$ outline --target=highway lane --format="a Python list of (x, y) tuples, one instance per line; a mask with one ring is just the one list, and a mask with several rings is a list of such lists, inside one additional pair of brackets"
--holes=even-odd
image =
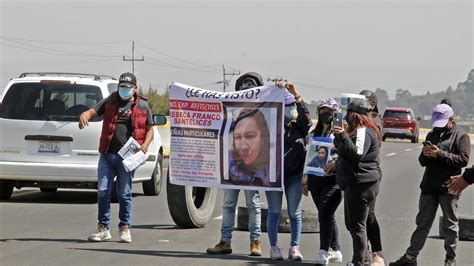
[[(116, 229), (118, 205), (113, 203), (112, 219), (114, 241), (102, 243), (87, 243), (86, 236), (95, 230), (96, 222), (96, 193), (92, 191), (82, 191), (60, 190), (54, 194), (41, 193), (35, 189), (16, 191), (10, 201), (0, 202), (0, 261), (5, 265), (160, 265), (264, 265), (274, 263), (267, 259), (269, 255), (268, 239), (265, 232), (262, 236), (264, 255), (261, 259), (247, 256), (249, 247), (248, 232), (235, 231), (232, 244), (235, 254), (224, 256), (208, 256), (204, 249), (218, 242), (220, 226), (221, 204), (216, 207), (214, 218), (205, 229), (176, 229), (167, 209), (165, 189), (159, 197), (143, 196), (140, 184), (134, 186), (134, 194), (133, 227), (132, 231), (133, 243), (129, 244), (117, 243), (118, 234)], [(381, 155), (383, 179), (377, 206), (377, 215), (381, 226), (384, 251), (388, 260), (392, 260), (402, 254), (407, 247), (410, 235), (413, 230), (419, 192), (418, 187), (423, 171), (416, 161), (422, 145), (403, 142), (390, 141), (384, 143)], [(436, 220), (424, 249), (419, 258), (420, 265), (442, 265), (444, 258), (443, 240), (438, 239), (438, 221)], [(319, 244), (319, 234), (303, 234), (301, 247), (305, 260), (302, 264), (312, 264)], [(343, 224), (343, 205), (336, 212), (339, 226), (342, 250), (347, 262), (351, 253), (351, 239)], [(458, 265), (473, 265), (474, 242), (460, 241), (458, 249)], [(459, 205), (461, 213), (473, 215), (474, 187), (463, 192)], [(290, 234), (280, 234), (280, 242), (286, 255)], [(314, 206), (310, 198), (304, 197), (303, 208), (314, 210)], [(217, 199), (222, 200), (222, 192)]]

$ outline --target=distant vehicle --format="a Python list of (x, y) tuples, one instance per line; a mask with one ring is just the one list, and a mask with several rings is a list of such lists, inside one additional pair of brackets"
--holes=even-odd
[[(108, 76), (89, 74), (37, 72), (38, 73), (24, 73), (9, 82), (0, 98), (0, 199), (6, 200), (10, 198), (14, 188), (31, 187), (39, 187), (41, 192), (54, 193), (59, 188), (97, 188), (97, 172), (99, 139), (102, 127), (102, 116), (89, 122), (89, 127), (81, 131), (78, 127), (79, 115), (118, 89), (118, 81)], [(168, 198), (168, 204), (174, 220), (180, 227), (202, 227), (207, 223), (213, 211), (216, 198), (216, 189), (185, 187), (169, 184), (166, 191), (173, 196)], [(137, 169), (132, 182), (142, 182), (144, 195), (157, 195), (161, 192), (162, 183), (166, 181), (162, 169), (164, 150), (161, 137), (156, 127), (154, 127), (154, 138), (149, 147), (147, 161)], [(153, 115), (154, 125), (162, 125), (166, 123), (166, 116)]]
[(415, 114), (411, 108), (399, 108), (387, 107), (382, 117), (384, 132), (382, 139), (384, 142), (388, 138), (406, 138), (410, 139), (412, 143), (419, 143), (419, 122), (420, 118), (415, 118)]

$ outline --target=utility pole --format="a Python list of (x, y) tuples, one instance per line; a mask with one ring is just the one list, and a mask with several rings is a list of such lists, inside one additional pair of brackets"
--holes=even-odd
[(227, 91), (226, 90), (226, 86), (228, 85), (228, 81), (226, 80), (226, 76), (229, 76), (240, 75), (240, 71), (233, 71), (229, 73), (228, 71), (227, 73), (224, 65), (222, 65), (223, 73), (223, 92)]
[(135, 52), (134, 45), (134, 41), (132, 41), (132, 55), (131, 59), (127, 59), (124, 55), (123, 57), (123, 61), (131, 61), (132, 63), (132, 73), (134, 73), (135, 65), (135, 61), (144, 61), (144, 57), (142, 55), (142, 58), (138, 59), (135, 58)]

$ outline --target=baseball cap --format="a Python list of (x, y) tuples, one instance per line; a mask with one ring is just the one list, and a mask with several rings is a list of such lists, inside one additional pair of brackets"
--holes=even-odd
[(321, 101), (317, 108), (318, 108), (318, 110), (324, 107), (330, 108), (331, 109), (337, 112), (340, 112), (341, 110), (339, 106), (335, 100), (331, 98), (324, 99), (326, 100)]
[(437, 127), (444, 127), (447, 125), (449, 118), (453, 116), (454, 114), (453, 110), (449, 105), (445, 104), (437, 104), (433, 109), (431, 121), (431, 124), (432, 128)]
[(348, 104), (347, 109), (349, 111), (355, 112), (361, 114), (367, 114), (369, 111), (369, 106), (367, 101), (368, 100), (355, 98)]
[(137, 85), (137, 81), (136, 77), (133, 73), (127, 72), (122, 74), (121, 73), (119, 80), (119, 85), (122, 84), (126, 84), (135, 85), (135, 86)]

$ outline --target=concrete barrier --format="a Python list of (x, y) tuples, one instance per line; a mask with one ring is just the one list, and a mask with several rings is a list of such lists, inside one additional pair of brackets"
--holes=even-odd
[[(315, 211), (302, 210), (302, 233), (319, 233), (319, 225), (317, 215)], [(248, 231), (248, 209), (244, 206), (239, 206), (237, 213), (237, 229), (239, 230)], [(280, 222), (278, 228), (278, 232), (283, 233), (290, 233), (290, 220), (286, 208), (282, 208), (282, 210), (280, 218)], [(261, 207), (261, 219), (262, 223), (261, 226), (262, 232), (267, 232), (267, 228), (266, 224), (268, 213), (268, 207)]]

